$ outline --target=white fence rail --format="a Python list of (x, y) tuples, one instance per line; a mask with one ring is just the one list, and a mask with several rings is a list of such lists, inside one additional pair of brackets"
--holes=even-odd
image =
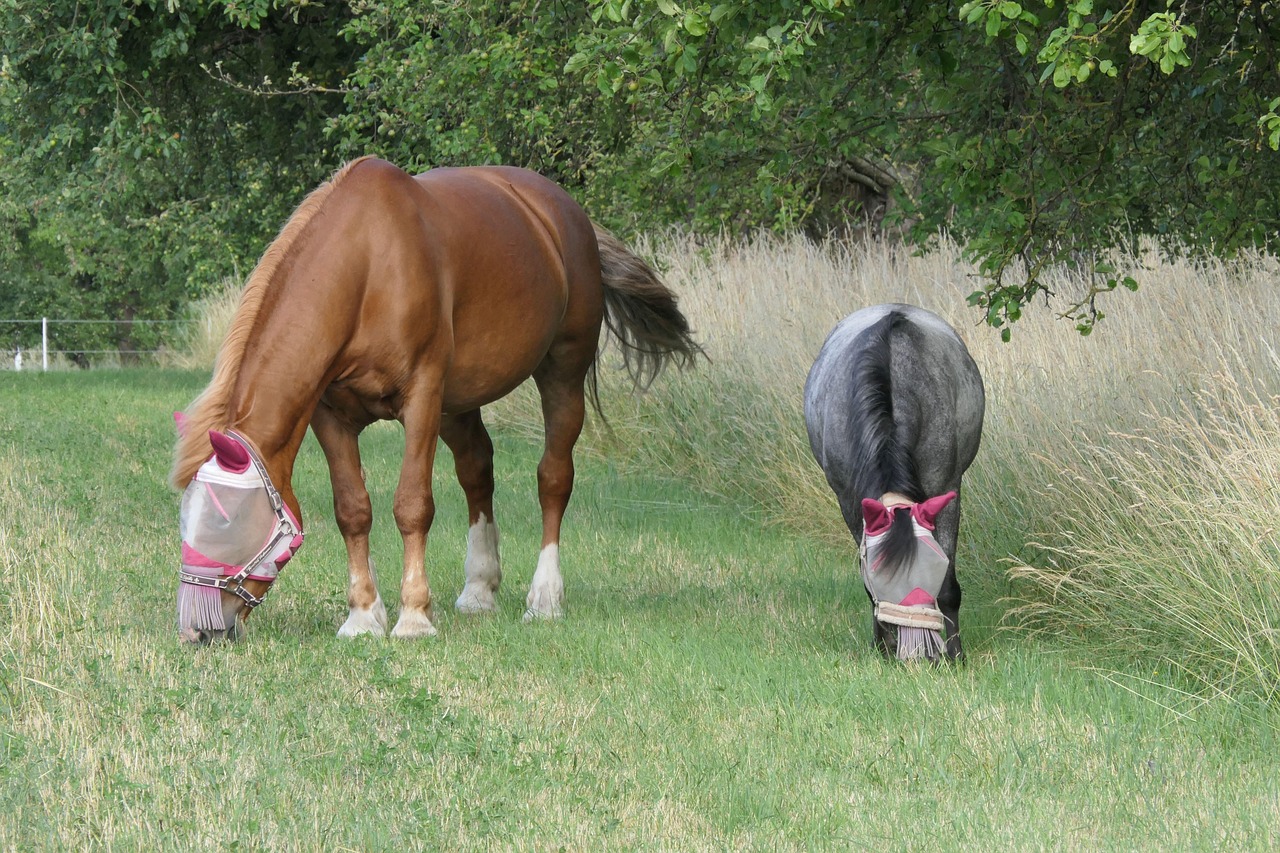
[[(120, 354), (125, 351), (118, 349), (50, 349), (50, 335), (49, 330), (51, 325), (108, 325), (141, 326), (162, 325), (175, 326), (188, 325), (193, 321), (185, 320), (150, 320), (146, 319), (122, 320), (60, 319), (43, 317), (39, 319), (0, 319), (0, 326), (9, 325), (40, 325), (39, 361), (41, 370), (48, 371), (50, 355), (79, 356)], [(28, 359), (20, 343), (13, 348), (13, 369), (20, 370), (26, 368)], [(153, 355), (163, 351), (159, 349), (133, 349), (126, 351), (131, 355)], [(25, 352), (34, 352), (34, 347), (29, 346)]]

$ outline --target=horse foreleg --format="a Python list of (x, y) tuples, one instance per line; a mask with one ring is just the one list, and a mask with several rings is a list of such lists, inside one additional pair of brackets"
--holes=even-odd
[(961, 599), (961, 589), (957, 578), (953, 559), (938, 597), (938, 608), (943, 614), (947, 635), (945, 647), (946, 654), (950, 659), (958, 661), (964, 659), (959, 626), (959, 614)]
[(405, 447), (403, 464), (393, 503), (393, 512), (402, 537), (404, 551), (400, 614), (391, 636), (399, 638), (431, 636), (437, 633), (433, 621), (433, 602), (425, 567), (426, 542), (435, 511), (432, 483), (432, 472), (441, 420), (441, 383), (437, 376), (423, 382), (406, 401), (401, 413), (401, 420), (405, 429)]
[(493, 514), (493, 446), (479, 409), (459, 415), (442, 417), (440, 435), (453, 454), (457, 479), (466, 496), (469, 522), (466, 557), (464, 565), (465, 585), (455, 604), (458, 610), (465, 613), (491, 612), (496, 609), (496, 594), (501, 581), (498, 531)]
[(945, 646), (945, 652), (948, 658), (954, 661), (964, 660), (959, 625), (959, 614), (961, 603), (961, 590), (956, 571), (956, 554), (961, 516), (960, 511), (961, 500), (960, 489), (956, 486), (957, 497), (944, 511), (947, 515), (939, 517), (935, 534), (937, 540), (947, 554), (951, 555), (947, 572), (937, 599), (937, 606), (943, 615), (947, 636)]
[(896, 627), (884, 624), (875, 618), (873, 614), (872, 622), (873, 628), (873, 647), (878, 650), (887, 660), (893, 660), (897, 658), (898, 650), (898, 636)]
[(564, 592), (559, 557), (559, 545), (562, 520), (572, 492), (574, 476), (573, 448), (581, 432), (585, 416), (585, 402), (581, 380), (574, 383), (557, 383), (536, 379), (541, 396), (545, 428), (544, 453), (537, 469), (539, 497), (543, 522), (542, 547), (527, 599), (526, 621), (541, 618), (558, 618), (562, 616)]
[(385, 635), (387, 628), (386, 610), (377, 588), (369, 552), (369, 535), (372, 523), (371, 503), (362, 475), (357, 434), (339, 421), (328, 406), (321, 403), (312, 417), (311, 425), (328, 463), (333, 493), (335, 519), (343, 537), (347, 552), (349, 577), (348, 594), (349, 616), (338, 632), (338, 636), (349, 638), (364, 634)]

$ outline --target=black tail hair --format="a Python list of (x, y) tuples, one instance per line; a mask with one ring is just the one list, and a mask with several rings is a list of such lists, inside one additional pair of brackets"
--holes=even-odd
[(908, 449), (899, 439), (894, 420), (892, 379), (890, 365), (893, 330), (907, 319), (896, 309), (868, 328), (862, 339), (860, 348), (854, 358), (853, 385), (855, 390), (850, 417), (854, 435), (858, 436), (859, 456), (855, 462), (854, 489), (858, 498), (880, 499), (885, 493), (896, 492), (916, 502), (925, 500), (914, 461)]
[[(660, 279), (655, 271), (607, 230), (595, 225), (601, 263), (605, 306), (605, 323), (609, 333), (619, 342), (625, 366), (637, 389), (647, 389), (669, 362), (682, 369), (694, 366), (699, 355), (706, 355), (694, 339), (687, 320), (679, 310), (677, 297)], [(595, 365), (587, 377), (589, 397), (597, 414), (601, 414)]]

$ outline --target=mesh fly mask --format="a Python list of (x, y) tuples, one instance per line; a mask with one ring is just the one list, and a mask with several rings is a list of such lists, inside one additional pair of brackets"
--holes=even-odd
[[(863, 499), (864, 534), (860, 551), (861, 574), (874, 605), (874, 618), (882, 623), (896, 626), (898, 639), (897, 657), (906, 660), (922, 657), (936, 658), (943, 649), (942, 631), (944, 626), (943, 614), (935, 605), (949, 568), (949, 558), (933, 534), (935, 517), (955, 496), (954, 491), (918, 504), (897, 500), (898, 496), (885, 495), (881, 501)], [(901, 524), (909, 518), (914, 539), (903, 559), (895, 564), (885, 550), (894, 523)], [(909, 514), (896, 512), (909, 509)]]
[(303, 533), (299, 523), (272, 483), (263, 462), (247, 440), (232, 430), (224, 434), (210, 431), (215, 453), (202, 465), (182, 496), (180, 522), (182, 549), (178, 603), (179, 630), (224, 631), (231, 628), (220, 601), (223, 590), (239, 597), (250, 610), (260, 604), (265, 596), (255, 596), (243, 585), (248, 578), (272, 584), (285, 564), (303, 543)]

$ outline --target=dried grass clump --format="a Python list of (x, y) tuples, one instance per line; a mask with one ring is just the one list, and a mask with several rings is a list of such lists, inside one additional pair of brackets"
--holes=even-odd
[(1172, 415), (1153, 415), (1148, 427), (1106, 434), (1106, 442), (1080, 441), (1053, 459), (1041, 458), (1037, 464), (1051, 473), (1039, 495), (1055, 523), (1038, 547), (1043, 555), (1037, 562), (1013, 561), (1010, 574), (1023, 585), (1010, 621), (1034, 631), (1080, 636), (1088, 643), (1106, 646), (1117, 655), (1167, 662), (1214, 691), (1259, 693), (1271, 701), (1280, 691), (1280, 549), (1277, 538), (1280, 507), (1280, 397), (1261, 394), (1229, 373), (1213, 377)]
[(177, 346), (171, 358), (171, 366), (183, 369), (205, 369), (212, 370), (219, 350), (239, 304), (243, 281), (230, 277), (225, 279), (208, 295), (192, 304), (189, 311), (193, 321), (187, 327), (184, 338)]

